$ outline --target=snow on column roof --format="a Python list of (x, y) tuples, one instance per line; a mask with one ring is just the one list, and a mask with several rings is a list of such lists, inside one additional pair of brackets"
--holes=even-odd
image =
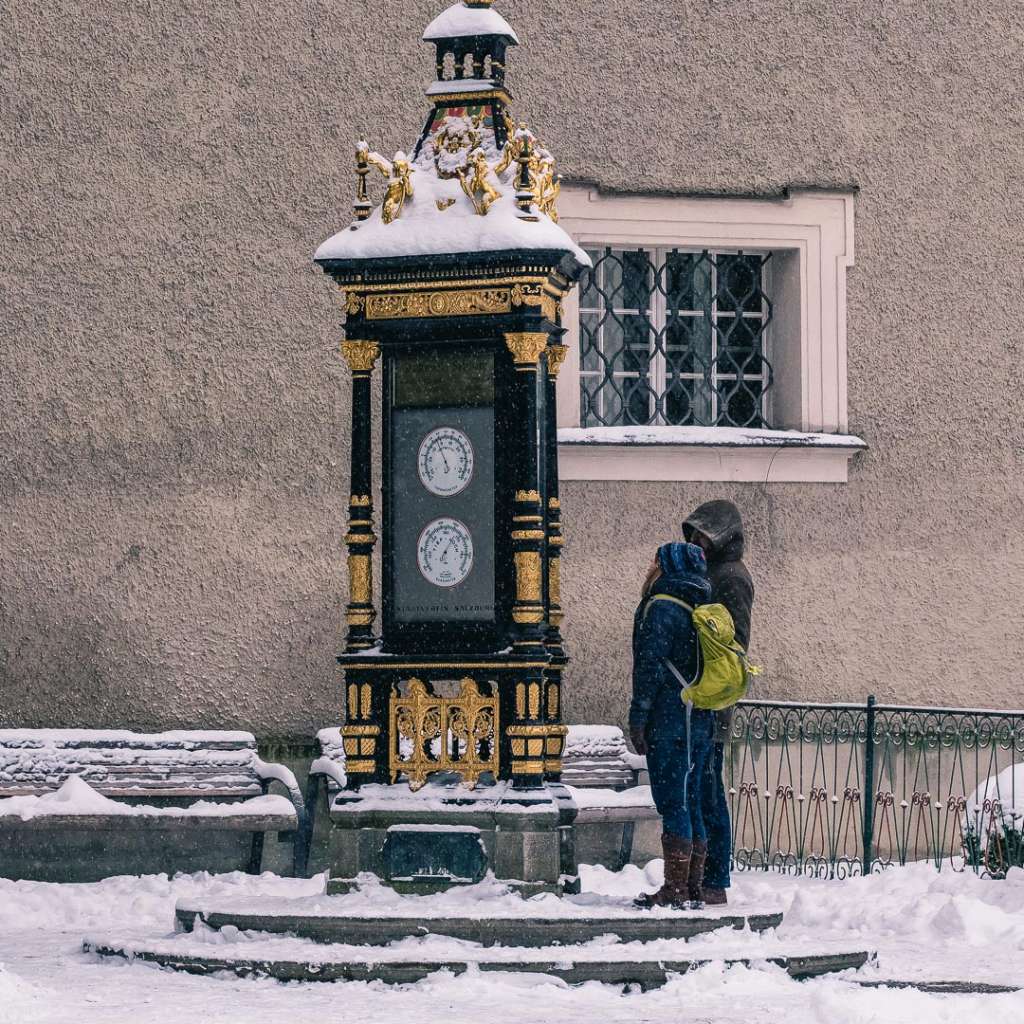
[(447, 9), (429, 24), (422, 37), (425, 42), (434, 42), (450, 38), (480, 36), (503, 36), (518, 44), (518, 38), (508, 22), (498, 13), (488, 8), (478, 7), (468, 7), (465, 3), (460, 2)]

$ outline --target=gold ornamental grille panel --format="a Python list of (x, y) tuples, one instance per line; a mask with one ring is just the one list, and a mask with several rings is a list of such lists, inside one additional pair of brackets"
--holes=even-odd
[(392, 784), (404, 772), (413, 791), (422, 787), (431, 774), (444, 771), (458, 773), (470, 788), (474, 788), (482, 773), (490, 771), (497, 776), (499, 765), (498, 696), (483, 696), (473, 678), (462, 678), (458, 697), (445, 697), (432, 694), (421, 679), (412, 678), (405, 695), (392, 694), (390, 701), (391, 743), (389, 762)]

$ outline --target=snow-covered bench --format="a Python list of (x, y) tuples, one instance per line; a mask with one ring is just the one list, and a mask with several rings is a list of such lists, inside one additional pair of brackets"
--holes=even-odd
[[(265, 834), (291, 840), (295, 874), (305, 873), (307, 828), (304, 800), (292, 771), (281, 765), (261, 761), (251, 733), (198, 731), (143, 734), (124, 731), (0, 729), (0, 876), (56, 880), (92, 880), (112, 874), (243, 869), (256, 874), (261, 870)], [(283, 787), (288, 796), (268, 794), (274, 782)]]
[[(570, 788), (579, 809), (575, 822), (578, 851), (586, 862), (599, 862), (615, 869), (631, 861), (637, 824), (657, 820), (649, 786), (638, 786), (641, 771), (646, 768), (645, 759), (629, 752), (621, 729), (613, 726), (582, 725), (569, 727), (563, 754), (562, 782)], [(309, 835), (308, 846), (313, 844), (312, 832), (315, 821), (326, 822), (328, 816), (322, 812), (345, 785), (345, 757), (340, 728), (321, 729), (317, 734), (318, 756), (311, 765), (306, 795)], [(315, 843), (318, 849), (327, 838), (324, 825)]]

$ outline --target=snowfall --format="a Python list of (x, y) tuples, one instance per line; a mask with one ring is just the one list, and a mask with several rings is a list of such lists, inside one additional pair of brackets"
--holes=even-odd
[[(323, 888), (323, 875), (309, 880), (241, 874), (119, 877), (92, 884), (68, 885), (0, 880), (0, 1023), (175, 1024), (194, 1020), (218, 1024), (337, 1020), (442, 1022), (635, 1021), (767, 1022), (849, 1024), (958, 1022), (976, 1014), (994, 1022), (1020, 1020), (1024, 1014), (1024, 993), (946, 994), (862, 985), (887, 979), (965, 981), (1024, 986), (1024, 871), (1014, 868), (1005, 880), (981, 879), (971, 873), (914, 865), (863, 878), (829, 882), (753, 871), (735, 875), (731, 910), (783, 909), (786, 921), (775, 932), (701, 936), (686, 943), (686, 953), (713, 960), (741, 951), (753, 960), (749, 967), (711, 963), (650, 992), (592, 983), (574, 987), (536, 974), (436, 974), (417, 984), (393, 987), (378, 983), (287, 983), (230, 976), (196, 977), (137, 962), (105, 960), (81, 951), (84, 938), (116, 936), (121, 942), (212, 943), (220, 955), (273, 942), (320, 958), (331, 949), (292, 938), (265, 939), (245, 932), (174, 934), (175, 904), (255, 898), (315, 900)], [(353, 909), (422, 900), (424, 916), (452, 913), (544, 915), (555, 896), (540, 896), (526, 902), (492, 881), (449, 895), (404, 898), (374, 885), (345, 898)], [(642, 869), (631, 865), (617, 874), (600, 867), (583, 867), (583, 893), (571, 900), (583, 910), (624, 908), (630, 898), (660, 882), (661, 864), (656, 861)], [(857, 971), (804, 982), (793, 981), (781, 969), (757, 960), (782, 951), (878, 950), (878, 961)], [(446, 951), (472, 961), (471, 944), (437, 937), (404, 940), (376, 957), (431, 958)], [(573, 956), (606, 959), (636, 955), (636, 950), (607, 937), (576, 949)], [(678, 958), (679, 946), (672, 942), (665, 957)]]

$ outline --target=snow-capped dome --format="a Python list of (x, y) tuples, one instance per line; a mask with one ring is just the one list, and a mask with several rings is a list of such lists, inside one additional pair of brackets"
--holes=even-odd
[(433, 42), (447, 39), (480, 36), (498, 36), (507, 38), (514, 44), (518, 44), (518, 39), (514, 31), (506, 20), (490, 8), (490, 0), (486, 3), (481, 2), (471, 3), (459, 2), (447, 9), (430, 23), (422, 37), (424, 41)]
[[(410, 155), (401, 150), (389, 158), (360, 141), (355, 150), (357, 193), (354, 222), (324, 241), (314, 259), (329, 263), (513, 251), (564, 253), (571, 265), (589, 266), (589, 258), (558, 224), (557, 201), (561, 186), (553, 155), (511, 110), (512, 97), (504, 85), (506, 49), (517, 40), (507, 22), (490, 8), (490, 0), (469, 0), (451, 6), (430, 25), (423, 38), (437, 46), (437, 80), (426, 91), (435, 108)], [(383, 197), (375, 202), (370, 193), (378, 191), (381, 174)]]

